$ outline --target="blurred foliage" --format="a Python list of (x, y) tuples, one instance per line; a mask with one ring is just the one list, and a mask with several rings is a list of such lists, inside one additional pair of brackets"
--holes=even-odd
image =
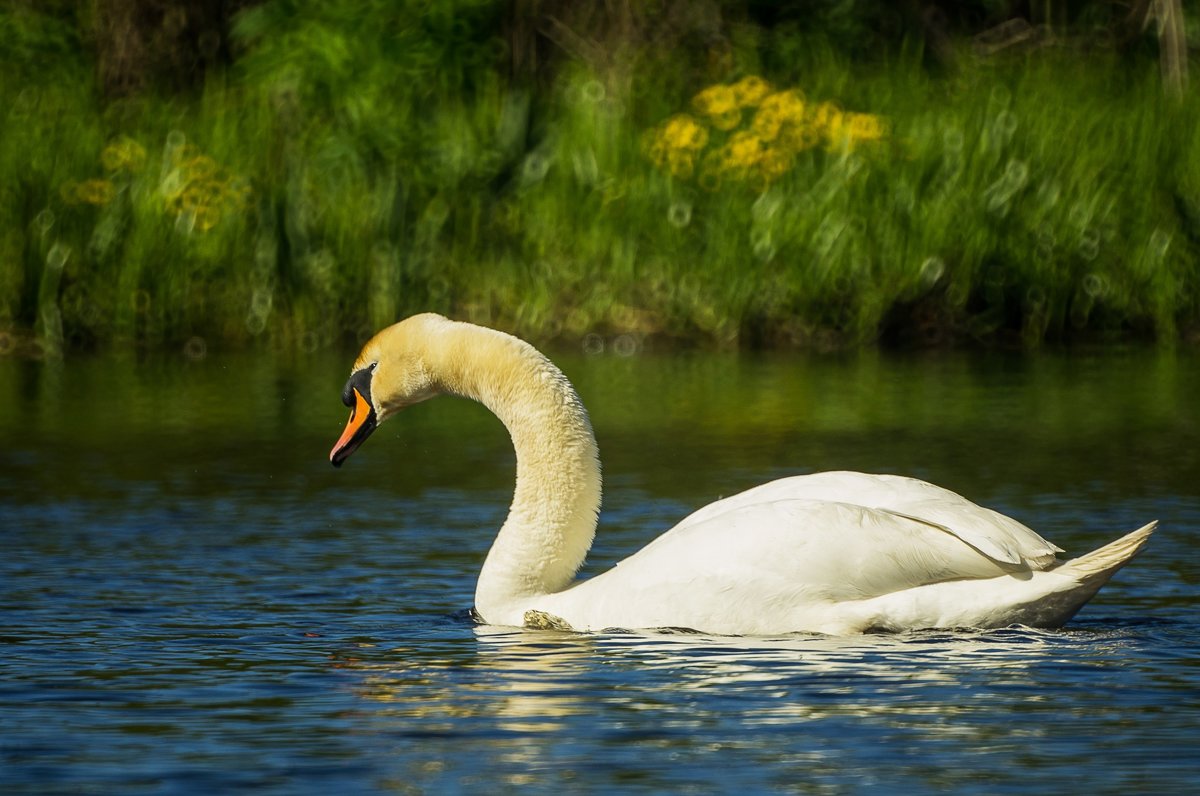
[[(671, 339), (715, 346), (843, 346), (890, 342), (935, 345), (964, 341), (1035, 346), (1048, 341), (1142, 336), (1168, 343), (1200, 336), (1200, 145), (1195, 92), (1178, 101), (1163, 95), (1153, 48), (1093, 47), (1097, 16), (1071, 12), (1081, 38), (1024, 37), (1020, 46), (980, 46), (968, 36), (1010, 13), (1000, 2), (918, 6), (846, 0), (802, 4), (634, 2), (598, 6), (565, 2), (265, 0), (229, 5), (236, 15), (187, 17), (169, 23), (213, 57), (191, 61), (197, 78), (189, 82), (128, 76), (115, 92), (103, 62), (101, 13), (114, 4), (14, 3), (0, 8), (0, 101), (0, 352), (58, 354), (67, 348), (250, 344), (311, 349), (355, 339), (415, 310), (436, 310), (540, 339)], [(162, 3), (146, 0), (125, 35), (158, 42)], [(145, 70), (167, 68), (147, 55)]]

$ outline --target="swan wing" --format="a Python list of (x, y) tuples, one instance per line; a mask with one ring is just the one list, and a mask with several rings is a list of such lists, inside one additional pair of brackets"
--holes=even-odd
[(959, 539), (995, 561), (1021, 568), (1043, 569), (1055, 561), (1055, 554), (1062, 550), (1016, 520), (973, 503), (954, 492), (917, 479), (900, 476), (835, 471), (779, 479), (710, 504), (690, 515), (652, 545), (678, 530), (731, 512), (744, 510), (755, 505), (790, 499), (822, 500), (850, 504), (886, 512), (934, 527)]
[(1015, 566), (994, 559), (939, 525), (882, 509), (834, 501), (787, 498), (738, 506), (681, 524), (611, 570), (546, 599), (543, 609), (579, 629), (602, 629), (606, 627), (702, 627), (712, 632), (755, 633), (787, 632), (798, 628), (836, 632), (870, 623), (853, 612), (866, 601), (933, 583), (990, 578), (1013, 573)]
[(682, 583), (704, 580), (729, 580), (732, 587), (747, 582), (778, 581), (788, 591), (805, 590), (812, 598), (836, 601), (867, 598), (944, 580), (996, 577), (1013, 571), (1013, 566), (990, 557), (939, 525), (890, 511), (841, 502), (789, 498), (739, 507), (699, 522), (678, 526), (645, 548), (621, 562), (613, 569), (628, 580), (649, 584), (655, 580)]

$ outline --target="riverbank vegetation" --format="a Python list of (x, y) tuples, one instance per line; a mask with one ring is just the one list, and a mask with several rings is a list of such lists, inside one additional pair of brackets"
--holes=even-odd
[(427, 309), (498, 326), (539, 341), (668, 341), (712, 347), (839, 347), (865, 345), (1019, 345), (1138, 338), (1169, 345), (1200, 338), (1200, 107), (1194, 89), (1165, 90), (1158, 42), (1144, 32), (1116, 46), (1104, 18), (1050, 18), (1025, 27), (996, 18), (995, 3), (961, 4), (979, 12), (932, 31), (864, 3), (821, 3), (791, 16), (744, 3), (620, 3), (571, 15), (569, 4), (499, 4), (477, 0), (307, 3), (267, 0), (235, 4), (236, 14), (203, 24), (190, 4), (143, 3), (160, 14), (148, 23), (114, 18), (116, 3), (13, 4), (0, 11), (0, 154), (0, 353), (57, 354), (72, 348), (321, 347), (355, 341), (399, 317)]

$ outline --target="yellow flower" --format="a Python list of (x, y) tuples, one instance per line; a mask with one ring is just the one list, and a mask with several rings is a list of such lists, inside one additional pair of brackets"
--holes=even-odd
[(689, 115), (685, 114), (680, 114), (671, 118), (663, 127), (661, 137), (666, 144), (668, 148), (697, 151), (704, 147), (708, 139), (708, 133), (698, 121)]
[(771, 94), (764, 99), (755, 115), (751, 127), (764, 141), (773, 141), (789, 129), (803, 122), (805, 106), (802, 94), (796, 90), (788, 90)]
[(224, 197), (224, 183), (216, 180), (196, 180), (184, 190), (184, 207), (189, 210), (199, 207), (205, 207), (220, 208)]
[(731, 87), (737, 106), (742, 108), (756, 105), (771, 92), (771, 85), (758, 76), (746, 76)]
[(791, 169), (793, 164), (792, 154), (784, 149), (771, 147), (763, 152), (758, 164), (758, 172), (765, 180), (770, 181), (781, 177)]
[(211, 205), (197, 207), (193, 212), (195, 220), (195, 226), (202, 231), (208, 231), (215, 227), (222, 217), (222, 212), (218, 207)]
[(796, 154), (824, 144), (831, 150), (848, 148), (862, 142), (882, 140), (888, 133), (885, 119), (871, 114), (846, 112), (831, 101), (809, 106), (803, 93), (797, 89), (775, 91), (762, 77), (748, 76), (732, 84), (714, 84), (697, 93), (691, 101), (695, 115), (679, 114), (643, 135), (642, 149), (659, 168), (681, 178), (695, 177), (701, 187), (715, 191), (726, 178), (768, 183), (784, 176), (795, 167)]
[(145, 150), (139, 143), (128, 137), (123, 137), (114, 141), (104, 148), (101, 154), (101, 162), (106, 170), (112, 172), (124, 170), (133, 172), (139, 170), (144, 163), (146, 156)]
[(800, 122), (787, 125), (782, 131), (778, 139), (778, 147), (794, 153), (810, 149), (818, 145), (822, 138), (822, 131), (810, 124)]
[(741, 112), (736, 109), (731, 109), (718, 115), (712, 117), (711, 121), (713, 126), (717, 129), (723, 131), (728, 131), (737, 127), (741, 121)]
[(729, 86), (717, 84), (704, 89), (693, 98), (693, 104), (697, 111), (705, 115), (714, 117), (736, 111), (738, 107), (737, 98), (734, 92)]
[(99, 179), (91, 179), (75, 185), (73, 193), (74, 201), (97, 205), (104, 205), (109, 203), (115, 195), (115, 189), (110, 181)]
[(751, 131), (740, 131), (731, 137), (724, 150), (724, 167), (729, 171), (742, 172), (758, 164), (764, 152), (764, 142)]
[(829, 127), (826, 132), (826, 136), (828, 143), (827, 149), (830, 151), (841, 149), (849, 150), (853, 148), (853, 142), (848, 133), (848, 128), (843, 118), (837, 118)]
[(840, 127), (843, 113), (836, 105), (830, 102), (824, 102), (817, 106), (812, 112), (810, 117), (812, 125), (824, 134), (828, 135), (829, 130)]
[(215, 160), (206, 155), (197, 155), (185, 161), (182, 166), (189, 180), (201, 180), (215, 176), (217, 174), (219, 167)]
[(662, 128), (653, 128), (645, 133), (642, 138), (642, 148), (645, 153), (656, 165), (660, 166), (664, 165), (667, 150), (667, 146), (662, 133)]
[(192, 211), (213, 206), (213, 192), (208, 183), (193, 182), (184, 189), (180, 196), (181, 210), (186, 211)]
[(741, 124), (743, 116), (740, 110), (734, 109), (711, 118), (710, 122), (714, 128), (720, 131), (727, 132), (737, 129)]
[[(166, 212), (178, 218), (190, 217), (189, 230), (209, 231), (227, 216), (242, 210), (248, 205), (252, 192), (248, 183), (243, 179), (230, 174), (228, 170), (215, 160), (190, 144), (185, 144), (170, 154), (170, 161), (176, 166), (164, 178), (159, 187)], [(648, 135), (643, 142), (649, 153), (654, 143), (654, 136)]]
[(805, 110), (805, 101), (802, 92), (795, 89), (791, 89), (771, 94), (763, 99), (760, 105), (759, 114), (766, 114), (776, 117), (782, 121), (798, 121), (803, 117)]
[(784, 118), (773, 109), (760, 108), (751, 123), (751, 130), (765, 141), (773, 141), (778, 135), (784, 123)]
[(846, 133), (852, 141), (874, 141), (881, 140), (885, 134), (885, 127), (883, 121), (877, 116), (871, 114), (849, 113), (846, 117)]
[(669, 153), (667, 160), (667, 168), (674, 177), (687, 178), (691, 176), (694, 170), (694, 155), (690, 152), (683, 150), (675, 150)]

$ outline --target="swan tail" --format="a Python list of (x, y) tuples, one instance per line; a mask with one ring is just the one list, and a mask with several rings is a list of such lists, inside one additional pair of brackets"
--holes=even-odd
[(1122, 567), (1134, 558), (1144, 547), (1157, 526), (1157, 519), (1128, 534), (1081, 557), (1067, 561), (1049, 571), (1073, 578), (1081, 584), (1094, 585), (1097, 590), (1102, 586)]
[(1066, 586), (1056, 586), (1042, 601), (1025, 607), (1030, 616), (1022, 622), (1037, 627), (1058, 627), (1071, 619), (1111, 578), (1115, 573), (1134, 558), (1144, 547), (1157, 525), (1157, 520), (1142, 527), (1081, 557), (1069, 560), (1045, 572), (1061, 584), (1066, 579)]
[(1078, 558), (1069, 560), (1052, 569), (1034, 574), (1033, 583), (1040, 583), (1041, 595), (1019, 607), (1010, 617), (1017, 622), (1034, 627), (1056, 628), (1066, 623), (1111, 579), (1114, 574), (1133, 559), (1144, 547), (1157, 526), (1157, 521), (1153, 521), (1138, 529)]
[(1059, 628), (1073, 617), (1117, 571), (1141, 551), (1158, 523), (1153, 522), (1081, 557), (1067, 561), (1052, 569), (981, 579), (967, 579), (939, 582), (883, 596), (863, 602), (858, 625), (848, 627), (852, 631), (961, 627), (996, 628), (1015, 624), (1043, 628)]

